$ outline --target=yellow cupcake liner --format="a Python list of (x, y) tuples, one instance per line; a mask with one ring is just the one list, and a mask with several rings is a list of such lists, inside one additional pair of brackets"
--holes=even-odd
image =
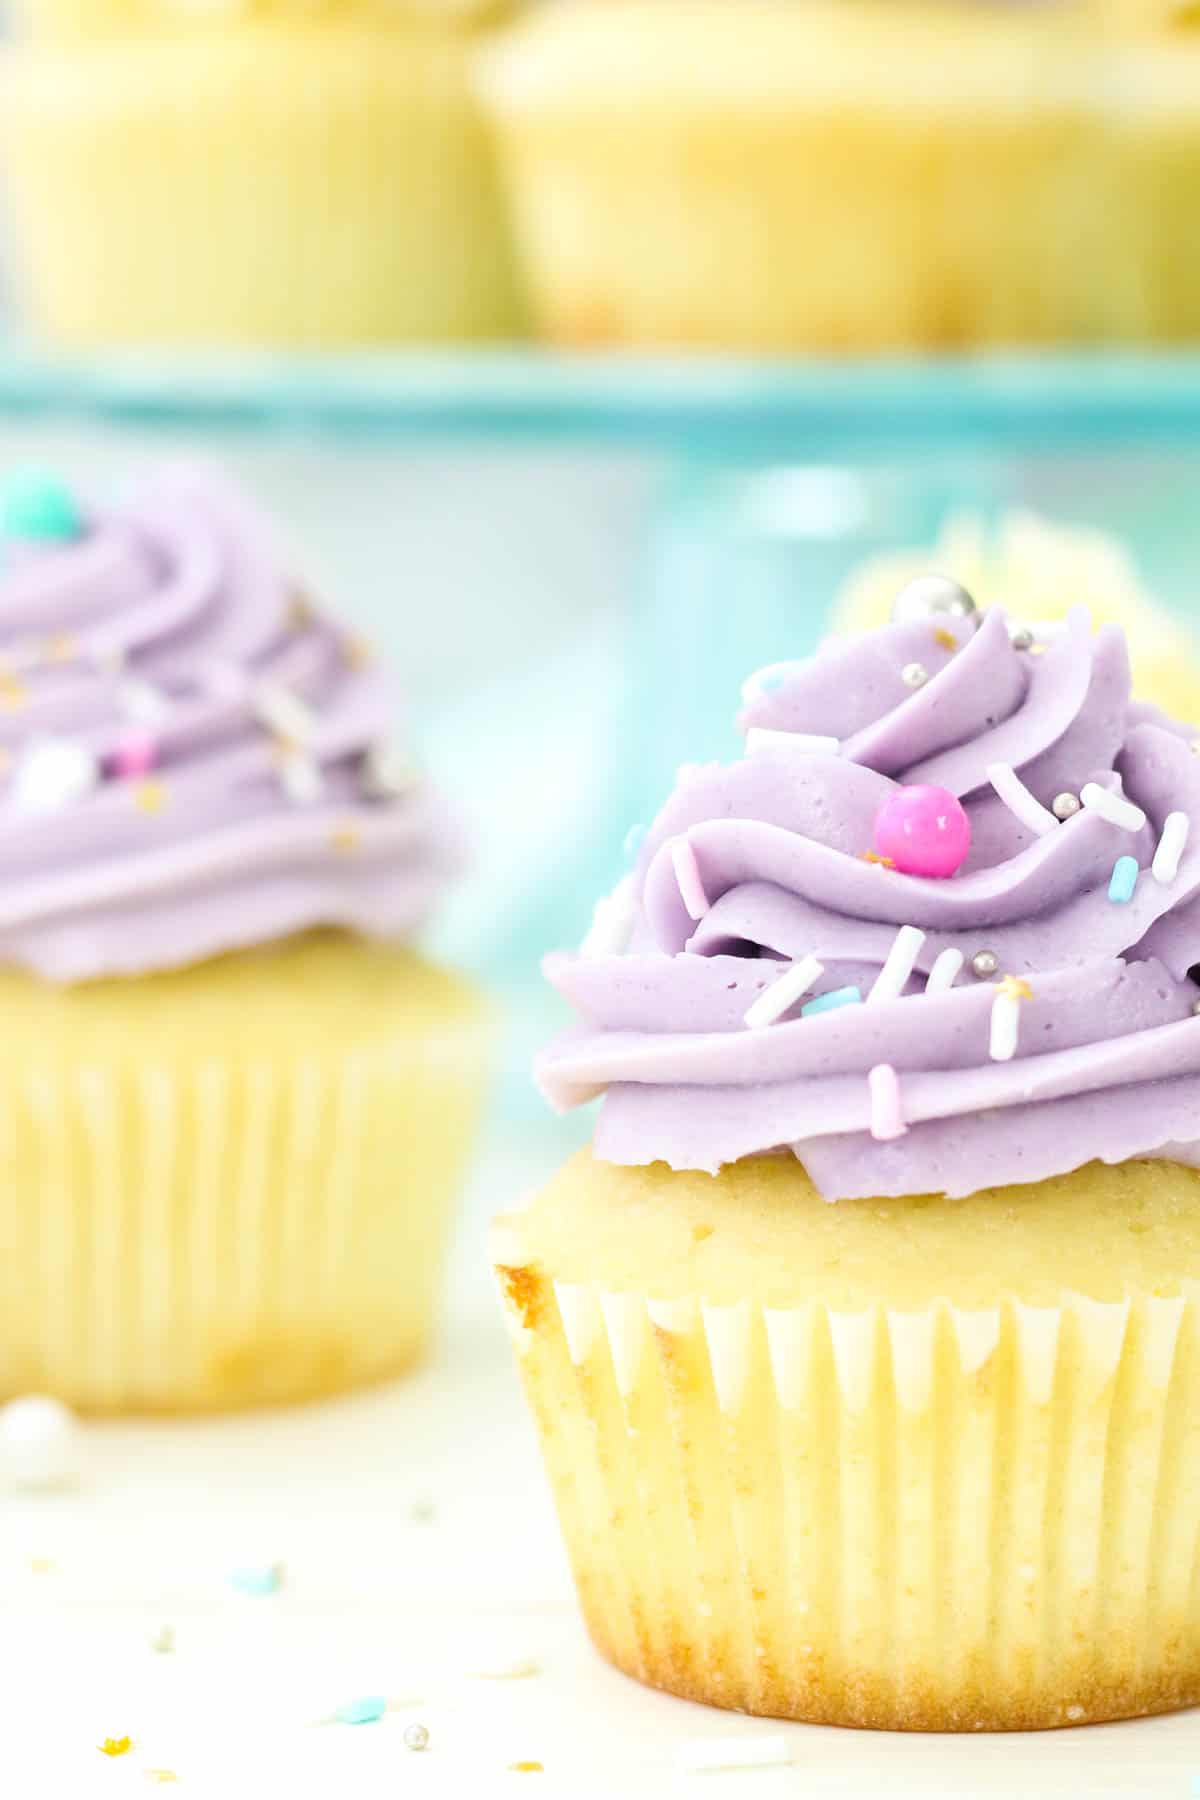
[(340, 346), (402, 340), (436, 341), (512, 337), (522, 325), (513, 265), (488, 135), (467, 81), (473, 35), (453, 26), (317, 22), (244, 22), (226, 31), (9, 50), (0, 66), (0, 124), (17, 246), (14, 274), (32, 324), (62, 342)]
[(975, 1312), (941, 1301), (919, 1312), (708, 1304), (550, 1281), (499, 1236), (496, 1269), (589, 1630), (601, 1652), (632, 1677), (685, 1697), (747, 1712), (846, 1725), (925, 1730), (1035, 1729), (1167, 1710), (1200, 1700), (1200, 1319), (1194, 1282), (1176, 1299), (1140, 1293), (1117, 1305), (1066, 1293), (1058, 1306), (1029, 1306), (1014, 1298)]
[[(5, 1063), (0, 1080), (0, 1393), (47, 1392), (88, 1411), (219, 1409), (312, 1398), (393, 1374), (421, 1356), (432, 1322), (452, 1202), (469, 1148), (481, 1093), (486, 1036), (478, 1008), (460, 1001), (444, 1024), (379, 1032), (353, 1048), (321, 1048), (321, 1019), (272, 1051), (259, 1041), (239, 1053), (233, 1011), (226, 1024), (230, 1047), (154, 1056), (155, 1032), (131, 1020), (131, 1035), (144, 1054), (56, 1056), (42, 1064), (35, 1041), (25, 1067)], [(166, 1017), (157, 1022), (160, 1042), (171, 1032)]]

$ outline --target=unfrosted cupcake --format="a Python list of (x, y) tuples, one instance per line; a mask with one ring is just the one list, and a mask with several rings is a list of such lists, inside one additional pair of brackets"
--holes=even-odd
[(546, 969), (579, 1020), (540, 1060), (540, 1085), (560, 1109), (603, 1097), (593, 1145), (496, 1229), (495, 1261), (591, 1635), (611, 1661), (649, 1684), (724, 1707), (848, 1725), (953, 1730), (1041, 1727), (1164, 1710), (1200, 1699), (1200, 1634), (1193, 1591), (1200, 1538), (1200, 992), (1188, 973), (1200, 959), (1200, 739), (1131, 696), (1124, 636), (1075, 609), (1060, 634), (1032, 639), (946, 584), (905, 596), (899, 623), (827, 646), (813, 661), (762, 671), (746, 685), (744, 759), (685, 771), (640, 849), (636, 870), (601, 907), (581, 954), (552, 956)]
[(522, 328), (515, 273), (490, 147), (468, 74), (482, 25), (511, 8), (481, 0), (358, 0), (325, 8), (287, 0), (213, 8), (135, 0), (27, 0), (20, 8), (25, 38), (3, 54), (0, 132), (15, 224), (15, 278), (33, 326), (61, 342), (336, 346), (404, 340), (437, 341), (511, 337)]
[(560, 342), (770, 351), (848, 351), (1123, 339), (1184, 340), (1200, 334), (1194, 231), (1200, 188), (1195, 33), (1181, 31), (1136, 49), (1090, 5), (1054, 0), (1035, 5), (956, 0), (567, 0), (528, 16), (481, 57), (482, 95), (495, 122), (534, 305), (543, 330)]
[(93, 1410), (225, 1407), (317, 1395), (395, 1372), (419, 1355), (429, 1328), (450, 1204), (470, 1140), (482, 1079), (484, 1025), (474, 992), (407, 946), (461, 860), (441, 802), (395, 744), (395, 696), (385, 675), (301, 590), (267, 523), (219, 477), (206, 471), (166, 471), (119, 508), (87, 507), (52, 477), (31, 477), (8, 489), (0, 598), (0, 1000), (6, 1023), (0, 1061), (0, 1384), (5, 1392), (44, 1391)]

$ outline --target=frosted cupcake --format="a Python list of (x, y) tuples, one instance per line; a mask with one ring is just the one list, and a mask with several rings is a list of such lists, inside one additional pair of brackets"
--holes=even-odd
[(9, 488), (0, 594), (0, 1003), (7, 1023), (0, 1062), (3, 1180), (0, 1274), (0, 1381), (5, 1392), (44, 1391), (93, 1410), (225, 1407), (317, 1395), (395, 1372), (421, 1353), (429, 1327), (450, 1203), (470, 1138), (482, 1078), (482, 1009), (467, 986), (406, 947), (461, 860), (441, 803), (394, 743), (395, 697), (385, 676), (299, 589), (267, 523), (215, 474), (170, 471), (117, 510), (88, 508), (52, 477)]
[(71, 344), (152, 343), (339, 347), (379, 342), (494, 339), (517, 335), (522, 324), (514, 267), (488, 135), (468, 77), (471, 59), (488, 18), (510, 9), (480, 0), (353, 0), (321, 8), (296, 0), (211, 7), (132, 0), (24, 0), (18, 9), (22, 37), (0, 59), (0, 135), (14, 221), (16, 285), (36, 329)]
[(953, 1730), (1042, 1727), (1164, 1710), (1200, 1699), (1200, 1633), (1192, 1593), (1200, 1531), (1200, 1021), (1191, 969), (1200, 958), (1200, 739), (1131, 696), (1124, 636), (1073, 610), (1061, 632), (1039, 639), (946, 584), (905, 594), (897, 622), (749, 680), (742, 761), (686, 770), (579, 954), (552, 956), (546, 970), (580, 1020), (539, 1062), (542, 1089), (559, 1109), (602, 1097), (594, 1144), (496, 1229), (495, 1261), (590, 1632), (612, 1662), (650, 1684), (723, 1707), (848, 1725)]

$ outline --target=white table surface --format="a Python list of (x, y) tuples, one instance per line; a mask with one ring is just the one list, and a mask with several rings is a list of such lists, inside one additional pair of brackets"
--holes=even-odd
[[(799, 1796), (1189, 1796), (1200, 1770), (1200, 1712), (1114, 1726), (1007, 1737), (900, 1736), (778, 1724), (714, 1712), (641, 1689), (595, 1656), (582, 1630), (505, 1336), (489, 1301), (481, 1248), (481, 1217), (537, 1169), (495, 1148), (483, 1161), (466, 1208), (447, 1332), (426, 1369), (391, 1388), (316, 1407), (205, 1422), (92, 1424), (82, 1428), (83, 1478), (74, 1492), (0, 1496), (0, 1795), (5, 1800), (123, 1800), (158, 1790), (151, 1770), (172, 1770), (180, 1800), (321, 1794), (332, 1800), (385, 1800), (408, 1795), (652, 1796), (771, 1800)], [(676, 1767), (681, 1748), (694, 1740), (784, 1734), (792, 1760), (787, 1767), (687, 1775)], [(374, 1724), (316, 1723), (345, 1701), (383, 1693), (395, 1707)], [(256, 1598), (232, 1587), (235, 1568), (282, 1563), (280, 1591)], [(402, 1739), (414, 1719), (429, 1727), (429, 1749), (414, 1754)], [(128, 1733), (132, 1751), (110, 1760), (95, 1746)], [(175, 1651), (158, 1654), (150, 1641), (164, 1625), (174, 1629)], [(485, 1679), (523, 1662), (538, 1669), (521, 1679)], [(517, 1761), (542, 1762), (543, 1772), (513, 1772)]]

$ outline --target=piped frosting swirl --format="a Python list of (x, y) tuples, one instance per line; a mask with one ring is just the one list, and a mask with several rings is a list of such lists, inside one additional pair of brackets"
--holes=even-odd
[[(999, 1183), (1036, 1181), (1087, 1163), (1154, 1155), (1200, 1162), (1200, 992), (1187, 973), (1200, 959), (1200, 828), (1151, 871), (1168, 817), (1200, 822), (1200, 763), (1190, 731), (1132, 699), (1124, 635), (1112, 626), (1093, 636), (1082, 608), (1051, 641), (1021, 649), (997, 608), (979, 617), (914, 620), (827, 645), (816, 657), (749, 684), (742, 728), (774, 734), (736, 764), (688, 769), (649, 832), (620, 901), (629, 916), (628, 947), (609, 953), (550, 956), (545, 971), (581, 1019), (538, 1059), (539, 1085), (558, 1109), (604, 1095), (594, 1147), (611, 1162), (712, 1170), (755, 1153), (792, 1150), (828, 1199), (935, 1192), (962, 1195)], [(971, 852), (952, 879), (915, 877), (870, 858), (875, 818), (900, 784), (944, 787), (960, 799), (971, 823)], [(1008, 767), (1048, 814), (1061, 796), (1100, 795), (1038, 832), (992, 786), (995, 765)], [(756, 1028), (746, 1015), (766, 991), (811, 957), (822, 971), (776, 1019)], [(913, 961), (895, 998), (874, 987), (890, 955)], [(963, 958), (950, 986), (924, 990), (935, 962), (951, 950)], [(1137, 861), (1132, 897), (1119, 899), (1113, 870), (1121, 857)], [(890, 1094), (902, 1125), (884, 1129), (878, 1096)], [(1105, 805), (1102, 796), (1123, 797), (1145, 816)]]
[(391, 746), (398, 699), (386, 674), (302, 595), (270, 525), (221, 478), (209, 470), (174, 469), (156, 478), (124, 507), (81, 512), (79, 533), (68, 541), (10, 543), (0, 585), (0, 868), (0, 960), (63, 982), (172, 967), (328, 923), (386, 937), (405, 937), (419, 926), (461, 857), (436, 796)]

